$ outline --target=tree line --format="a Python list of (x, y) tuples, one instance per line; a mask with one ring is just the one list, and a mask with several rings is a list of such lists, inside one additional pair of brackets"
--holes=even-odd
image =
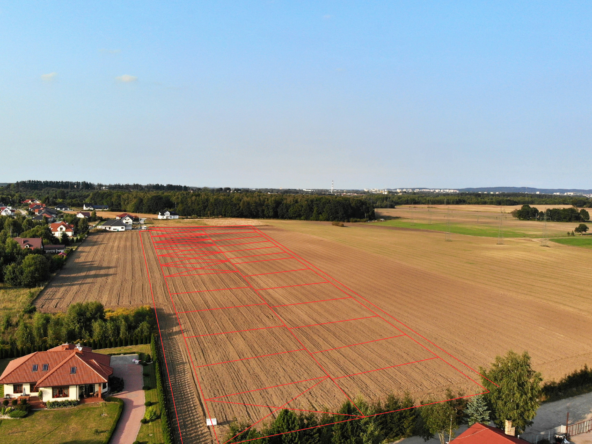
[[(532, 369), (529, 353), (518, 354), (510, 351), (505, 357), (498, 356), (489, 369), (480, 369), (482, 384), (490, 392), (482, 395), (464, 397), (462, 393), (455, 394), (449, 389), (445, 395), (448, 401), (440, 402), (436, 399), (424, 399), (416, 403), (408, 393), (398, 397), (393, 394), (388, 395), (384, 401), (368, 402), (359, 396), (352, 401), (345, 401), (335, 414), (282, 410), (275, 419), (258, 428), (244, 422), (233, 421), (225, 441), (232, 442), (251, 440), (266, 444), (377, 444), (394, 441), (416, 435), (428, 440), (436, 435), (442, 444), (452, 439), (461, 424), (492, 423), (502, 429), (506, 420), (510, 420), (518, 433), (522, 432), (532, 421), (541, 402), (542, 388), (542, 379), (540, 374)], [(363, 415), (364, 419), (349, 419), (357, 415)]]
[(67, 312), (51, 314), (38, 312), (33, 309), (27, 309), (17, 315), (16, 320), (13, 313), (5, 313), (0, 322), (0, 349), (7, 350), (40, 350), (68, 342), (91, 341), (97, 348), (104, 348), (110, 345), (149, 338), (155, 327), (155, 319), (151, 307), (143, 307), (132, 309), (105, 310), (104, 306), (99, 302), (88, 302), (69, 305)]
[(590, 216), (588, 211), (584, 209), (579, 210), (573, 207), (568, 208), (552, 209), (548, 209), (544, 211), (540, 211), (536, 208), (526, 204), (521, 207), (521, 209), (512, 211), (512, 216), (521, 220), (539, 220), (537, 221), (545, 220), (557, 222), (585, 222), (590, 220)]

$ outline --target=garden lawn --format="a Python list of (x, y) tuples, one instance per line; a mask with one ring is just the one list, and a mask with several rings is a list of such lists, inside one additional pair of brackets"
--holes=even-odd
[[(160, 415), (158, 419), (146, 424), (142, 424), (137, 439), (140, 443), (157, 444), (164, 442), (162, 430)], [(143, 370), (144, 374), (148, 374), (148, 376), (144, 376), (144, 386), (148, 386), (152, 388), (145, 391), (145, 395), (146, 401), (150, 401), (155, 405), (158, 412), (161, 416), (160, 406), (158, 404), (158, 397), (156, 387), (156, 379), (154, 371), (155, 367), (153, 363), (144, 367)]]
[[(449, 232), (456, 234), (476, 236), (487, 237), (498, 237), (499, 231), (498, 227), (473, 225), (457, 224), (452, 223), (449, 225), (445, 223), (418, 223), (405, 220), (389, 220), (385, 221), (372, 223), (373, 226), (387, 226), (418, 229), (434, 231)], [(538, 237), (530, 233), (520, 231), (505, 229), (502, 227), (503, 236), (509, 238)]]
[(70, 444), (74, 443), (95, 444), (102, 444), (115, 419), (118, 408), (118, 403), (97, 403), (84, 405), (73, 408), (69, 408), (50, 410), (34, 411), (27, 417), (22, 419), (2, 420), (0, 424), (0, 435), (2, 444), (22, 444), (26, 443), (45, 444)]
[(592, 249), (592, 236), (583, 236), (581, 237), (571, 237), (555, 239), (550, 239), (551, 241), (565, 245), (582, 247)]

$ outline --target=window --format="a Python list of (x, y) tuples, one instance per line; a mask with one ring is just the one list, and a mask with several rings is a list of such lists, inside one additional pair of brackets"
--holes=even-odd
[(38, 365), (36, 364), (35, 363), (32, 367), (32, 371), (35, 372), (39, 371), (38, 370)]
[(48, 366), (49, 368), (48, 364), (43, 364), (42, 369), (42, 371), (48, 371)]
[(69, 388), (70, 387), (67, 386), (63, 387), (53, 387), (52, 392), (52, 397), (55, 398), (61, 398), (68, 397), (69, 395)]
[(23, 384), (14, 384), (13, 387), (13, 393), (18, 394), (22, 394), (23, 392)]
[(70, 374), (76, 374), (77, 367), (71, 367)]

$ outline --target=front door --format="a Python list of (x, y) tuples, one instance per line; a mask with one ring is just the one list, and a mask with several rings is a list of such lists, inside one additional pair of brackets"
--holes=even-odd
[(86, 386), (86, 392), (87, 396), (93, 396), (94, 394), (94, 390), (95, 386), (94, 384), (90, 384)]

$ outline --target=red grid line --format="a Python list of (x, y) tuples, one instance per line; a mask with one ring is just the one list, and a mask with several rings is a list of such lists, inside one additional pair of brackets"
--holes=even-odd
[(329, 349), (322, 350), (313, 352), (314, 353), (322, 353), (340, 349), (352, 347), (360, 345), (368, 344), (381, 341), (388, 340), (392, 339), (407, 336), (403, 334), (400, 335), (377, 339), (374, 340), (357, 343), (349, 345), (342, 346)]
[(199, 337), (218, 335), (225, 334), (239, 333), (242, 332), (259, 330), (270, 329), (276, 328), (285, 327), (284, 325), (280, 325), (276, 326), (263, 327), (255, 328), (242, 330), (221, 332), (205, 334), (192, 336), (186, 336), (187, 340), (188, 339)]
[(247, 245), (261, 243), (266, 243), (270, 241), (266, 240), (263, 240), (265, 241), (248, 242), (233, 244), (218, 246), (218, 248), (222, 247), (226, 247), (242, 245)]
[(310, 327), (315, 326), (331, 324), (336, 323), (347, 322), (378, 317), (380, 317), (376, 315), (374, 316), (370, 316), (351, 319), (341, 320), (337, 321), (333, 321), (315, 324), (293, 327), (287, 327), (290, 329), (297, 329)]
[(334, 378), (336, 379), (340, 379), (359, 375), (374, 372), (388, 369), (398, 367), (409, 365), (441, 358), (436, 356), (433, 357), (406, 363), (394, 365), (376, 369), (361, 372), (343, 376), (337, 377)]
[(305, 351), (305, 349), (297, 349), (295, 350), (285, 351), (263, 355), (245, 358), (242, 358), (233, 360), (225, 361), (197, 366), (197, 368), (206, 367), (224, 364), (254, 359), (261, 358), (278, 355), (283, 354), (292, 353), (301, 351)]
[(304, 269), (287, 270), (283, 271), (279, 271), (263, 273), (247, 275), (244, 276), (251, 277), (261, 276), (263, 275), (276, 274), (292, 272), (301, 271), (305, 271), (309, 269), (307, 268), (302, 268)]
[(210, 292), (220, 291), (231, 290), (246, 289), (251, 287), (245, 286), (247, 287), (224, 288), (220, 289), (204, 290), (199, 290), (184, 292), (175, 293), (171, 293), (171, 295), (189, 294), (191, 293)]
[(288, 304), (274, 305), (273, 307), (275, 308), (280, 307), (284, 307), (298, 305), (308, 304), (324, 302), (331, 301), (347, 299), (351, 299), (353, 297), (349, 296), (344, 297), (328, 299), (311, 301), (301, 302)]
[(263, 288), (256, 289), (256, 290), (261, 291), (265, 291), (278, 289), (295, 287), (299, 287), (313, 285), (326, 284), (330, 282), (326, 281), (323, 281), (325, 282), (316, 282), (312, 283), (298, 284), (282, 286)]
[(297, 381), (271, 386), (240, 392), (224, 395), (219, 396), (211, 398), (205, 399), (205, 401), (213, 401), (220, 398), (228, 397), (233, 396), (250, 393), (258, 391), (267, 390), (274, 388), (282, 387), (284, 386), (302, 383), (314, 380), (322, 379), (325, 380), (329, 378), (326, 376), (320, 376), (322, 377), (311, 378), (303, 380)]
[(260, 304), (251, 304), (236, 306), (219, 307), (206, 309), (191, 310), (178, 312), (180, 314), (199, 312), (206, 311), (222, 310), (227, 309), (238, 308), (242, 308), (256, 306), (267, 305), (263, 303), (258, 303)]
[(264, 249), (275, 248), (280, 248), (276, 246), (272, 246), (270, 247), (261, 247), (245, 249), (235, 250), (225, 251), (225, 253), (240, 252), (244, 251), (248, 251)]
[[(295, 408), (289, 408), (288, 410), (307, 412), (315, 413), (319, 413), (323, 414), (324, 413), (334, 415), (352, 417), (355, 419), (359, 419), (362, 418), (358, 415), (344, 414), (343, 413), (329, 412), (310, 410)], [(278, 409), (282, 407), (246, 403), (228, 401), (216, 400), (210, 400), (213, 402), (229, 404), (258, 407)]]
[[(237, 262), (230, 262), (234, 265), (240, 265), (250, 263), (265, 262), (269, 261), (284, 260), (293, 259), (293, 257), (289, 257), (285, 258), (279, 258), (260, 260), (251, 261)], [(235, 259), (235, 258), (230, 258), (230, 260), (231, 260)], [(241, 258), (237, 258), (236, 259), (240, 259)]]
[[(234, 270), (222, 270), (210, 273), (195, 273), (187, 274), (188, 272), (192, 270), (196, 270), (192, 267), (190, 270), (173, 274), (171, 275), (166, 275), (165, 278), (177, 277), (184, 276), (195, 276), (206, 275), (219, 274), (236, 273), (236, 271)], [(196, 268), (198, 269), (202, 269), (201, 266), (200, 268)], [(184, 267), (182, 268), (186, 268), (188, 267)]]

